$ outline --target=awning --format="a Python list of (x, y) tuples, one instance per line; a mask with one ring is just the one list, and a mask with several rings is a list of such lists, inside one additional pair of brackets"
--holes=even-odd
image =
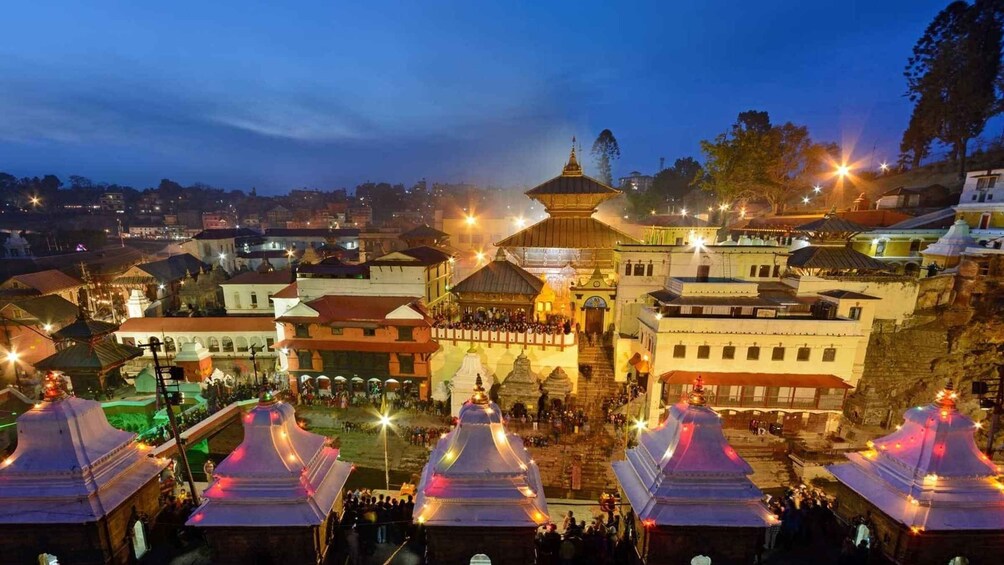
[(849, 389), (854, 388), (838, 376), (829, 374), (756, 373), (732, 372), (702, 372), (677, 370), (667, 372), (660, 376), (660, 380), (668, 384), (693, 384), (699, 375), (702, 379), (705, 386), (719, 385), (728, 386), (762, 386), (808, 388), (836, 388)]
[(650, 365), (647, 359), (642, 357), (640, 353), (636, 353), (629, 359), (628, 363), (635, 368), (638, 373), (643, 374), (648, 374), (650, 371)]
[(291, 338), (277, 343), (275, 347), (307, 350), (328, 351), (376, 352), (389, 353), (435, 353), (439, 348), (439, 343), (434, 341), (424, 342), (367, 342), (340, 340), (324, 340)]

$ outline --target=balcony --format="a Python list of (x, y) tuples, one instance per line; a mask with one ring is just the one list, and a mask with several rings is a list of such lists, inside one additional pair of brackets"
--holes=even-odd
[(821, 318), (807, 313), (800, 315), (781, 315), (774, 317), (760, 317), (756, 315), (728, 315), (698, 314), (664, 315), (657, 307), (646, 306), (641, 309), (639, 316), (641, 323), (659, 333), (691, 333), (771, 335), (863, 336), (863, 329), (858, 321), (838, 318), (834, 319)]
[(432, 328), (433, 339), (440, 341), (450, 341), (455, 344), (461, 342), (475, 342), (493, 345), (515, 346), (524, 347), (528, 346), (565, 348), (576, 345), (576, 336), (574, 331), (568, 334), (560, 333), (529, 333), (481, 330), (440, 328)]
[(715, 408), (744, 408), (753, 409), (832, 410), (841, 410), (844, 400), (844, 392), (822, 394), (817, 390), (816, 397), (784, 397), (761, 395), (724, 395), (720, 398), (713, 392), (706, 391), (705, 396), (709, 404)]

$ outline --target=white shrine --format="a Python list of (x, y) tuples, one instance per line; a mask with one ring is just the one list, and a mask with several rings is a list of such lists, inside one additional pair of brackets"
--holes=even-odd
[(897, 563), (948, 563), (957, 557), (976, 564), (987, 553), (1004, 549), (1004, 485), (999, 478), (1000, 470), (976, 445), (974, 434), (979, 425), (956, 409), (957, 394), (950, 381), (933, 403), (906, 410), (903, 424), (893, 433), (868, 443), (869, 450), (846, 455), (850, 461), (828, 467), (843, 488), (837, 512), (844, 521), (868, 528), (868, 539), (884, 541), (878, 547), (887, 558)]
[(667, 420), (656, 429), (640, 431), (638, 446), (627, 451), (627, 459), (612, 464), (622, 492), (633, 510), (639, 554), (646, 563), (683, 563), (698, 555), (710, 556), (713, 562), (751, 562), (763, 538), (763, 530), (777, 521), (763, 503), (761, 491), (748, 478), (754, 471), (728, 443), (723, 434), (719, 415), (707, 405), (699, 377), (688, 399), (670, 407)]
[[(15, 452), (0, 463), (0, 563), (35, 563), (43, 553), (68, 562), (130, 563), (148, 550), (147, 534), (159, 512), (159, 475), (168, 464), (168, 460), (150, 457), (148, 445), (136, 442), (136, 434), (116, 429), (109, 424), (99, 402), (66, 396), (63, 376), (50, 372), (44, 380), (44, 400), (17, 418), (18, 442)], [(47, 530), (58, 535), (44, 535)]]
[(484, 554), (495, 564), (522, 564), (534, 562), (534, 535), (538, 526), (549, 522), (548, 511), (538, 468), (518, 436), (507, 432), (500, 408), (487, 397), (481, 378), (475, 378), (474, 395), (461, 408), (457, 428), (440, 439), (424, 469), (417, 491), (414, 521), (427, 529), (428, 559), (438, 564), (469, 564), (473, 555)]
[(494, 379), (482, 362), (476, 348), (472, 345), (468, 350), (462, 361), (461, 366), (454, 375), (450, 384), (453, 392), (451, 396), (451, 415), (455, 417), (459, 416), (461, 409), (467, 401), (466, 392), (474, 389), (477, 378), (481, 377), (483, 385), (486, 390), (490, 390), (494, 383)]
[(331, 439), (303, 430), (297, 425), (293, 406), (276, 399), (266, 391), (257, 406), (243, 416), (244, 438), (241, 444), (215, 468), (212, 482), (203, 494), (204, 502), (194, 512), (186, 524), (203, 529), (214, 554), (214, 563), (250, 563), (263, 556), (270, 556), (276, 562), (311, 563), (320, 562), (327, 550), (326, 533), (332, 514), (341, 510), (342, 490), (353, 466), (338, 459), (339, 451), (329, 445)]

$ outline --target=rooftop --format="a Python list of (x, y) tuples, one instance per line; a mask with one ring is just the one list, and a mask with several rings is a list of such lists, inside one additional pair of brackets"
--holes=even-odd
[(788, 267), (808, 269), (886, 271), (888, 266), (880, 261), (846, 246), (823, 246), (811, 245), (792, 251), (789, 256), (787, 263)]
[(76, 278), (55, 269), (51, 269), (33, 273), (16, 275), (5, 281), (4, 286), (11, 284), (13, 282), (36, 291), (42, 295), (57, 293), (64, 290), (73, 289), (83, 286), (84, 282)]
[(495, 246), (509, 248), (522, 247), (586, 249), (610, 249), (621, 243), (640, 243), (637, 239), (606, 224), (592, 217), (549, 217), (496, 243)]
[(250, 271), (239, 274), (228, 280), (220, 283), (221, 286), (232, 285), (290, 285), (294, 280), (294, 274), (290, 269), (265, 272)]
[(415, 297), (394, 296), (327, 295), (308, 302), (299, 304), (275, 320), (282, 322), (292, 322), (307, 321), (315, 323), (348, 322), (361, 322), (404, 325), (428, 325), (427, 316), (418, 304), (419, 298)]
[(263, 235), (256, 231), (246, 228), (226, 228), (224, 229), (206, 229), (193, 236), (193, 239), (200, 240), (208, 240), (231, 239), (247, 237), (254, 238), (259, 238)]
[(235, 332), (262, 332), (275, 333), (275, 320), (270, 316), (256, 316), (238, 317), (153, 317), (131, 318), (124, 321), (116, 333), (146, 333), (157, 336), (163, 333), (200, 332), (216, 332), (220, 333)]
[(540, 292), (544, 285), (544, 281), (506, 259), (504, 252), (500, 249), (495, 259), (489, 262), (456, 285), (451, 290), (458, 294), (474, 293), (479, 294), (492, 293), (537, 296)]

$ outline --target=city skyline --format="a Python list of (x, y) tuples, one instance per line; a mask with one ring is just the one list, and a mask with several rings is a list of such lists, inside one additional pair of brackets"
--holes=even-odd
[[(167, 15), (146, 7), (99, 4), (86, 8), (19, 6), (11, 15), (11, 31), (0, 41), (1, 67), (11, 88), (0, 94), (0, 111), (9, 117), (0, 127), (0, 169), (21, 176), (78, 174), (102, 181), (147, 188), (163, 178), (275, 194), (293, 187), (350, 188), (367, 180), (410, 183), (420, 179), (520, 187), (557, 174), (575, 135), (586, 154), (599, 131), (609, 127), (618, 138), (623, 156), (614, 166), (615, 176), (657, 170), (659, 158), (700, 157), (698, 143), (726, 130), (741, 110), (769, 110), (773, 121), (806, 124), (815, 140), (836, 142), (869, 165), (895, 160), (910, 110), (902, 70), (912, 46), (943, 2), (915, 3), (779, 5), (768, 7), (687, 7), (582, 5), (499, 7), (395, 7), (393, 18), (382, 17), (392, 8), (310, 5), (297, 12), (274, 6), (240, 12), (230, 3), (219, 3), (192, 18), (193, 5)], [(40, 42), (29, 37), (44, 24), (52, 39)], [(591, 159), (586, 158), (586, 173), (596, 174)], [(450, 27), (436, 36), (421, 31)], [(993, 137), (999, 118), (986, 128)]]

